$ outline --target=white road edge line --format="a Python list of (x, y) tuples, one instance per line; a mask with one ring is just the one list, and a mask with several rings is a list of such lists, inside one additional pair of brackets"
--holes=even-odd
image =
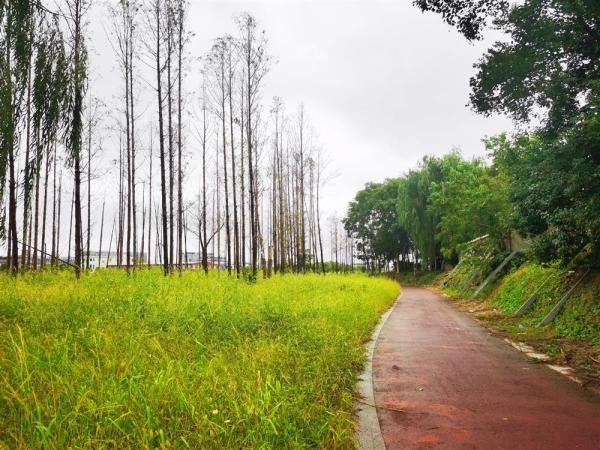
[[(544, 362), (550, 360), (550, 356), (543, 353), (537, 352), (530, 346), (525, 343), (513, 341), (504, 337), (504, 341), (530, 358), (539, 361)], [(575, 372), (573, 368), (569, 366), (563, 366), (546, 363), (545, 365), (549, 368), (565, 376), (577, 384), (582, 385), (582, 381), (574, 375)]]
[(386, 448), (379, 423), (376, 408), (370, 405), (375, 405), (373, 383), (373, 369), (372, 362), (374, 350), (381, 331), (391, 313), (396, 306), (403, 294), (403, 290), (399, 295), (389, 309), (382, 315), (378, 324), (374, 330), (370, 340), (365, 345), (367, 356), (367, 360), (358, 380), (356, 387), (356, 392), (367, 404), (357, 401), (354, 402), (354, 409), (357, 419), (357, 426), (355, 436), (361, 450), (385, 450)]

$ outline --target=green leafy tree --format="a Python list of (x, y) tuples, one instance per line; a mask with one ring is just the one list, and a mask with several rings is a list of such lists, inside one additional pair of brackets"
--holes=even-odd
[(597, 108), (595, 99), (598, 95), (598, 78), (600, 74), (600, 3), (595, 0), (529, 0), (513, 6), (506, 13), (496, 18), (495, 26), (507, 34), (509, 40), (496, 42), (476, 65), (478, 72), (471, 80), (471, 102), (476, 111), (487, 115), (496, 112), (508, 114), (518, 121), (527, 122), (533, 119), (541, 120), (543, 133), (555, 138), (560, 131), (577, 124), (580, 114)]
[[(24, 101), (29, 79), (29, 71), (32, 49), (32, 37), (33, 17), (36, 7), (28, 0), (1, 0), (0, 5), (0, 201), (3, 201), (5, 181), (8, 174), (8, 237), (10, 245), (9, 267), (15, 274), (18, 268), (17, 206), (17, 170), (16, 165), (18, 149), (18, 134), (24, 108)], [(0, 232), (0, 237), (4, 237), (7, 231), (3, 228)], [(0, 224), (6, 223), (3, 216)]]
[(535, 256), (541, 261), (560, 260), (567, 262), (586, 247), (591, 261), (597, 260), (600, 250), (600, 147), (600, 118), (594, 117), (582, 121), (580, 125), (562, 133), (558, 139), (549, 142), (538, 134), (522, 135), (510, 139), (503, 135), (489, 140), (488, 145), (493, 153), (496, 164), (504, 168), (508, 174), (508, 195), (515, 208), (512, 224), (522, 233), (536, 236), (532, 249)]
[(506, 189), (505, 182), (479, 159), (469, 161), (462, 159), (458, 152), (453, 152), (440, 159), (443, 176), (442, 180), (432, 183), (430, 189), (429, 209), (432, 215), (439, 218), (437, 225), (436, 238), (441, 246), (441, 252), (444, 259), (457, 261), (459, 245), (480, 236), (487, 234), (496, 239), (503, 237), (506, 232), (504, 217), (509, 213), (509, 206), (506, 200)]
[(408, 234), (399, 224), (396, 207), (398, 190), (401, 179), (390, 179), (380, 183), (369, 183), (360, 191), (356, 195), (354, 201), (350, 203), (347, 215), (344, 221), (345, 230), (357, 241), (358, 258), (364, 261), (371, 270), (375, 269), (392, 262), (397, 269), (401, 261), (406, 259), (411, 251), (411, 246)]
[(414, 0), (413, 3), (425, 12), (429, 11), (441, 14), (445, 22), (456, 27), (467, 39), (472, 40), (481, 39), (481, 35), (483, 30), (490, 19), (500, 14), (507, 8), (508, 2), (505, 0)]
[(436, 238), (436, 232), (439, 220), (435, 212), (429, 207), (430, 201), (430, 192), (432, 183), (440, 182), (443, 176), (440, 162), (436, 157), (426, 156), (421, 163), (419, 170), (411, 170), (398, 186), (397, 214), (400, 226), (406, 229), (409, 234), (416, 251), (416, 258), (420, 259), (424, 268), (435, 270), (441, 263), (440, 247)]
[(495, 28), (506, 34), (506, 39), (496, 42), (475, 66), (477, 73), (471, 80), (471, 103), (476, 112), (486, 115), (502, 113), (527, 126), (535, 125), (536, 133), (523, 133), (511, 139), (501, 136), (487, 142), (495, 158), (495, 166), (500, 167), (508, 180), (509, 199), (514, 203), (513, 225), (522, 232), (535, 236), (534, 253), (542, 260), (559, 259), (566, 261), (587, 247), (592, 261), (599, 261), (600, 211), (600, 127), (598, 118), (600, 103), (600, 3), (596, 0), (527, 0), (509, 5), (500, 1), (462, 2), (455, 0), (425, 0), (416, 2), (421, 9), (440, 13), (445, 21), (456, 26), (469, 39), (478, 38), (485, 24), (491, 20)]
[(600, 103), (600, 4), (596, 1), (573, 1), (530, 0), (511, 8), (506, 16), (496, 19), (496, 25), (509, 34), (509, 41), (496, 43), (477, 65), (478, 73), (471, 81), (472, 90), (471, 101), (476, 110), (484, 114), (499, 112), (511, 115), (515, 120), (529, 123), (533, 118), (541, 122), (536, 133), (517, 136), (512, 140), (502, 137), (489, 142), (496, 158), (510, 176), (510, 195), (517, 211), (514, 224), (520, 231), (537, 236), (533, 249), (539, 260), (569, 259), (589, 245), (593, 261), (600, 253), (599, 237), (600, 196), (600, 124), (598, 114)]

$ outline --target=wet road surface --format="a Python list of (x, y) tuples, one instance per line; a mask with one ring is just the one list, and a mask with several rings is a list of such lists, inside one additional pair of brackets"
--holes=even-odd
[(600, 401), (575, 383), (542, 364), (532, 361), (500, 339), (493, 337), (471, 317), (454, 309), (446, 300), (424, 289), (404, 286), (403, 293), (383, 328), (376, 345), (373, 360), (373, 379), (375, 402), (379, 406), (378, 415), (383, 436), (388, 449), (442, 448), (449, 449), (600, 449)]

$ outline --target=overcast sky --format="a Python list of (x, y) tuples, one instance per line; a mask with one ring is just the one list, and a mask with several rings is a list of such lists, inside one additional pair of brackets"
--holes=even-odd
[[(298, 103), (304, 102), (308, 116), (318, 135), (318, 141), (328, 155), (330, 172), (338, 174), (324, 190), (324, 218), (336, 212), (342, 216), (347, 204), (365, 183), (399, 175), (414, 167), (425, 154), (440, 155), (458, 146), (466, 156), (486, 154), (480, 139), (511, 128), (510, 122), (502, 117), (485, 118), (474, 114), (468, 106), (469, 78), (475, 71), (472, 66), (492, 41), (470, 44), (436, 14), (422, 14), (409, 0), (387, 1), (207, 1), (191, 0), (188, 24), (194, 35), (188, 49), (193, 57), (201, 56), (209, 50), (214, 38), (225, 33), (236, 34), (233, 18), (242, 11), (252, 12), (267, 32), (270, 53), (277, 61), (265, 80), (262, 98), (268, 105), (274, 95), (282, 97), (288, 111), (295, 111)], [(92, 68), (96, 73), (95, 89), (104, 99), (117, 94), (121, 88), (112, 51), (106, 40), (107, 19), (99, 21), (95, 12), (91, 25), (93, 47)], [(195, 68), (188, 76), (187, 85), (190, 90), (199, 84), (199, 75)]]
[(231, 17), (243, 9), (254, 13), (267, 31), (272, 54), (279, 60), (265, 82), (265, 100), (279, 94), (290, 107), (303, 100), (323, 147), (330, 157), (330, 169), (338, 174), (325, 190), (324, 212), (327, 216), (337, 211), (341, 215), (356, 192), (368, 181), (378, 181), (404, 173), (428, 153), (440, 155), (459, 146), (465, 156), (486, 154), (481, 138), (512, 128), (510, 122), (502, 117), (485, 118), (474, 114), (468, 106), (469, 78), (474, 73), (473, 64), (489, 46), (490, 41), (472, 45), (434, 14), (423, 14), (408, 0), (393, 1), (353, 1), (193, 2), (190, 24), (197, 33), (191, 51), (204, 52), (215, 35), (232, 29)]
[[(264, 82), (261, 101), (268, 106), (274, 96), (281, 96), (289, 113), (295, 112), (299, 103), (304, 102), (307, 115), (317, 134), (317, 141), (329, 158), (329, 174), (335, 174), (325, 187), (322, 200), (322, 216), (324, 221), (334, 214), (343, 218), (348, 203), (365, 183), (403, 175), (427, 154), (441, 155), (458, 146), (466, 157), (486, 155), (481, 138), (513, 129), (510, 121), (502, 117), (485, 118), (474, 114), (468, 106), (469, 78), (474, 73), (473, 64), (491, 44), (491, 40), (470, 44), (436, 14), (422, 14), (409, 0), (383, 1), (209, 1), (191, 0), (188, 21), (189, 29), (195, 34), (188, 46), (189, 57), (197, 59), (208, 52), (215, 38), (226, 33), (237, 35), (233, 18), (244, 10), (252, 13), (267, 32), (270, 53), (276, 61)], [(111, 27), (107, 12), (107, 4), (115, 4), (117, 0), (96, 0), (88, 16), (89, 24), (91, 94), (102, 99), (107, 106), (103, 125), (114, 124), (115, 117), (123, 120), (119, 111), (124, 88), (110, 41)], [(98, 245), (101, 203), (106, 199), (106, 226), (110, 228), (116, 211), (117, 177), (114, 160), (118, 152), (118, 133), (103, 129), (100, 133), (102, 152), (95, 164), (109, 170), (102, 178), (93, 182), (93, 221), (92, 246)], [(156, 120), (156, 102), (151, 88), (140, 81), (136, 89), (138, 97), (137, 111), (146, 111), (136, 126), (138, 152), (145, 153), (148, 147), (148, 124)], [(199, 149), (194, 139), (188, 137), (186, 144), (189, 174), (185, 194), (187, 201), (193, 201), (198, 190), (199, 180), (195, 174)], [(193, 64), (186, 78), (186, 88), (191, 94), (200, 87), (199, 64)], [(68, 214), (64, 214), (61, 227), (68, 230)], [(188, 95), (190, 107), (198, 103), (193, 95)], [(151, 73), (141, 73), (142, 78), (153, 80)], [(147, 163), (141, 174), (140, 179), (147, 177)], [(137, 62), (140, 72), (144, 71), (142, 62)], [(188, 122), (188, 131), (194, 125)]]

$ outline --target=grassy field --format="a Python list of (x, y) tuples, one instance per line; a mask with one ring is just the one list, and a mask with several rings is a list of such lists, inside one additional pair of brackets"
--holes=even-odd
[(390, 305), (400, 289), (395, 282), (361, 276), (310, 275), (277, 277), (251, 285), (213, 272), (207, 279), (198, 271), (164, 279), (158, 271), (142, 271), (129, 278), (124, 272), (107, 270), (86, 275), (77, 283), (69, 273), (42, 273), (13, 279), (0, 274), (0, 448), (296, 448), (305, 446), (349, 449), (353, 446), (352, 397), (356, 374), (364, 360), (362, 343), (367, 340), (381, 312)]

